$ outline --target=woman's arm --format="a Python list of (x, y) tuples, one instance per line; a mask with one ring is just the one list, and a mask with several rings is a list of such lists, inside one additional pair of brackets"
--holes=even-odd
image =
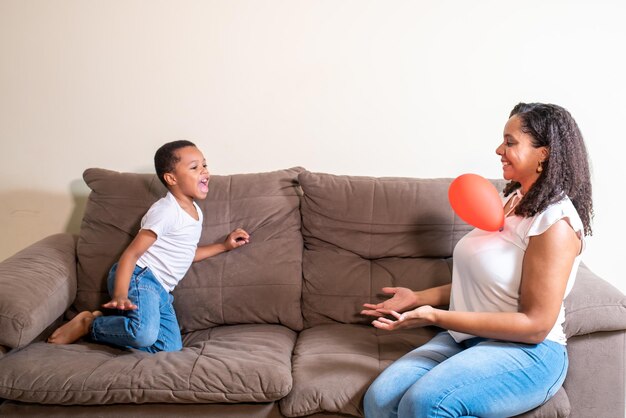
[(361, 311), (361, 314), (379, 317), (383, 315), (380, 310), (403, 312), (423, 305), (440, 306), (449, 304), (451, 288), (450, 284), (440, 286), (431, 288), (420, 291), (413, 291), (407, 288), (401, 287), (388, 287), (382, 288), (383, 292), (393, 297), (377, 304), (363, 303), (365, 309)]
[(429, 305), (432, 306), (438, 306), (449, 305), (450, 301), (451, 288), (451, 284), (447, 284), (440, 286), (431, 288), (416, 292), (417, 306)]
[(442, 328), (478, 336), (532, 344), (542, 342), (548, 334), (557, 319), (575, 258), (580, 252), (582, 243), (572, 228), (564, 219), (553, 225), (541, 235), (531, 237), (524, 257), (520, 290), (519, 312), (502, 312), (498, 313), (445, 311), (426, 306), (401, 314), (392, 311), (386, 312), (396, 317), (396, 321), (380, 318), (373, 323), (377, 328), (390, 329), (431, 325), (436, 325)]

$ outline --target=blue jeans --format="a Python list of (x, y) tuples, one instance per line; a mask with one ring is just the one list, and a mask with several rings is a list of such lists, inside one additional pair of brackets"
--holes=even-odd
[[(182, 343), (180, 331), (173, 305), (173, 296), (167, 292), (154, 276), (150, 269), (136, 266), (132, 275), (129, 286), (128, 297), (138, 308), (134, 310), (118, 310), (118, 315), (101, 316), (94, 319), (90, 336), (93, 341), (124, 347), (133, 348), (152, 353), (160, 351), (179, 351), (182, 347)], [(117, 263), (110, 270), (108, 278), (108, 290), (111, 297), (113, 293)]]
[(567, 351), (563, 345), (547, 340), (540, 344), (533, 345), (478, 338), (456, 343), (448, 332), (441, 332), (430, 341), (405, 355), (385, 369), (371, 385), (364, 398), (365, 417), (375, 418), (392, 417), (417, 417), (421, 418), (442, 417), (511, 417), (532, 409), (544, 403), (555, 394), (565, 380), (568, 364)]

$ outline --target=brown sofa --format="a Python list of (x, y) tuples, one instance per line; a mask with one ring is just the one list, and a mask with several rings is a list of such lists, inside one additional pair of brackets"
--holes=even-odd
[[(381, 301), (380, 289), (385, 286), (404, 286), (419, 289), (449, 282), (453, 245), (470, 229), (453, 213), (446, 198), (450, 179), (379, 178), (338, 176), (295, 168), (266, 173), (213, 176), (208, 198), (200, 203), (205, 215), (202, 243), (221, 241), (236, 226), (251, 232), (251, 244), (195, 264), (173, 293), (185, 346), (181, 352), (151, 354), (84, 342), (59, 347), (43, 342), (52, 329), (79, 310), (98, 308), (106, 299), (106, 273), (139, 228), (140, 219), (150, 205), (165, 193), (156, 176), (88, 168), (83, 176), (91, 191), (78, 237), (63, 233), (48, 237), (0, 263), (0, 392), (2, 416), (98, 416), (329, 417), (362, 415), (362, 397), (370, 382), (393, 360), (431, 338), (438, 330), (429, 328), (390, 333), (374, 329), (360, 313), (362, 303)], [(522, 416), (531, 417), (624, 418), (626, 362), (626, 297), (582, 265), (573, 291), (566, 301), (566, 329), (571, 365), (563, 388), (548, 403)]]

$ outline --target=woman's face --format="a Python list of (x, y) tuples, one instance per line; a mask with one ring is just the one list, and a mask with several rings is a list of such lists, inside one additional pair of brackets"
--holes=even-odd
[(521, 128), (522, 125), (521, 120), (517, 115), (513, 115), (507, 122), (504, 128), (503, 139), (503, 143), (497, 147), (496, 152), (501, 158), (504, 179), (519, 182), (522, 186), (522, 192), (526, 193), (538, 178), (540, 174), (537, 170), (539, 163), (545, 161), (548, 155), (548, 151), (547, 147), (543, 147), (535, 148), (532, 144), (533, 139), (531, 135), (523, 132)]

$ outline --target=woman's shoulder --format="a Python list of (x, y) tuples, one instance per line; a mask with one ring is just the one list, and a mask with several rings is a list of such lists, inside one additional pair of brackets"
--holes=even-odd
[(562, 199), (550, 205), (543, 211), (529, 218), (529, 227), (527, 236), (540, 235), (557, 222), (564, 219), (580, 237), (584, 234), (584, 227), (579, 215), (569, 197), (565, 195)]

